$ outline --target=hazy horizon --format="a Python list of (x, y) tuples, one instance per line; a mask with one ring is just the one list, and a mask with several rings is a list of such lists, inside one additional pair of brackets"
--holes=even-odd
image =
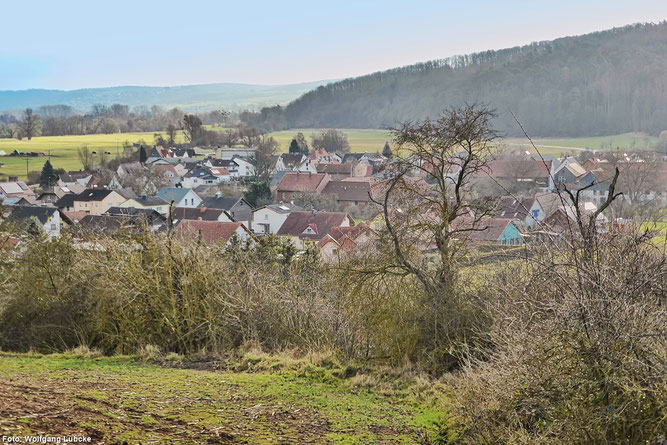
[(353, 77), (396, 67), (450, 56), (523, 45), (532, 42), (588, 33), (639, 22), (658, 22), (667, 18), (667, 5), (664, 1), (638, 0), (634, 2), (593, 0), (584, 4), (571, 0), (540, 3), (516, 0), (499, 3), (485, 0), (463, 5), (456, 2), (421, 2), (406, 9), (401, 1), (345, 1), (320, 6), (303, 1), (280, 4), (264, 1), (247, 4), (225, 4), (209, 1), (184, 6), (177, 2), (132, 2), (121, 0), (100, 14), (94, 6), (80, 0), (74, 0), (65, 5), (39, 1), (26, 5), (14, 4), (2, 5), (7, 17), (27, 17), (29, 27), (24, 20), (12, 20), (4, 24), (5, 35), (20, 37), (0, 42), (0, 90), (49, 89), (67, 90), (124, 86), (178, 86), (221, 83), (261, 85), (284, 85)]

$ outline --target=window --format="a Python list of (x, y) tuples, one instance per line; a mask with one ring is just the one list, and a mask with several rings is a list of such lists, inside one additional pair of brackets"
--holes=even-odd
[(264, 217), (265, 220), (268, 220), (268, 214), (265, 214)]

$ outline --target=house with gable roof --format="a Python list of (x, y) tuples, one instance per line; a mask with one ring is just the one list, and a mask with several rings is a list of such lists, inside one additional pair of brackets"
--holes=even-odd
[(170, 204), (173, 202), (175, 207), (179, 207), (196, 208), (201, 204), (202, 200), (191, 188), (172, 187), (162, 187), (155, 196)]
[(291, 238), (297, 248), (304, 249), (306, 241), (309, 240), (317, 244), (335, 227), (349, 227), (354, 225), (354, 221), (347, 213), (335, 212), (297, 211), (289, 214), (285, 221), (277, 232), (277, 235)]

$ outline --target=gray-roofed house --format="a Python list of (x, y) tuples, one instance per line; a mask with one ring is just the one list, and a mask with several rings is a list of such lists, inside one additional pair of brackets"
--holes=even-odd
[(162, 199), (168, 203), (174, 202), (174, 206), (177, 207), (196, 208), (201, 204), (202, 200), (191, 188), (171, 187), (164, 187), (158, 191), (156, 196)]
[(37, 206), (19, 206), (13, 208), (8, 217), (8, 219), (20, 225), (25, 226), (34, 220), (46, 234), (50, 238), (59, 236), (62, 228), (63, 221), (65, 221), (60, 212), (56, 207)]
[(220, 192), (214, 196), (205, 198), (201, 203), (201, 207), (224, 210), (236, 221), (243, 222), (247, 227), (251, 227), (251, 223), (253, 215), (253, 207), (244, 199), (240, 197), (223, 197)]

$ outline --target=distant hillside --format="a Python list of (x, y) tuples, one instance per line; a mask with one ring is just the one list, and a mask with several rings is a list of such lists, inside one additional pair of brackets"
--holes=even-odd
[(110, 105), (116, 103), (126, 104), (130, 106), (145, 105), (177, 106), (187, 111), (205, 111), (223, 107), (234, 110), (247, 109), (258, 109), (263, 106), (289, 102), (305, 92), (331, 81), (312, 82), (286, 85), (258, 85), (226, 83), (165, 87), (130, 86), (73, 90), (69, 91), (37, 89), (14, 91), (0, 91), (0, 110), (19, 110), (28, 107), (36, 108), (42, 105), (62, 104), (71, 106), (80, 111), (88, 111), (93, 104)]
[(537, 136), (592, 136), (644, 130), (654, 135), (667, 128), (667, 23), (637, 25), (507, 49), (454, 57), (390, 70), (328, 84), (307, 93), (276, 113), (263, 113), (266, 127), (299, 127), (380, 128), (393, 125), (397, 122), (437, 116), (443, 109), (466, 102), (487, 102), (501, 113), (496, 126), (509, 135), (518, 135), (519, 131), (510, 114), (510, 109), (517, 115), (530, 134)]

